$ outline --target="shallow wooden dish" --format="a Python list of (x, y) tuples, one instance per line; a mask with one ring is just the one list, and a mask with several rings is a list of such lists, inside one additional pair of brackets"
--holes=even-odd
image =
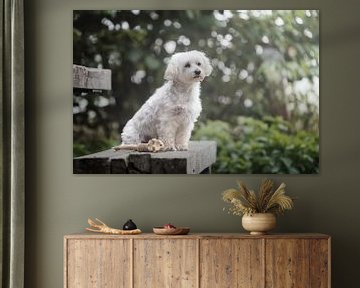
[(153, 230), (154, 233), (158, 235), (185, 235), (189, 233), (190, 229), (189, 227), (185, 227), (169, 228), (158, 227), (154, 227)]

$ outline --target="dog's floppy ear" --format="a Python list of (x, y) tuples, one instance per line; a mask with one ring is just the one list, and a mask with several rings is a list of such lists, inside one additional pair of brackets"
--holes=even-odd
[(204, 52), (201, 52), (202, 58), (203, 58), (204, 66), (205, 66), (204, 69), (205, 76), (209, 76), (212, 72), (213, 68), (212, 67), (209, 59)]
[(174, 80), (176, 77), (178, 73), (178, 67), (174, 58), (175, 58), (174, 55), (173, 55), (170, 60), (167, 67), (164, 75), (164, 79), (167, 80)]

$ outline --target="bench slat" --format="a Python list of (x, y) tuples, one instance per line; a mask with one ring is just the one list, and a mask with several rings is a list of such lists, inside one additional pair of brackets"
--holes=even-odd
[(111, 90), (111, 69), (101, 69), (85, 67), (86, 66), (73, 65), (73, 88), (91, 89), (96, 90)]
[(152, 174), (199, 174), (207, 170), (216, 160), (216, 141), (191, 141), (189, 147), (189, 151), (173, 151), (154, 153), (137, 152), (128, 150), (114, 151), (110, 149), (93, 154), (74, 158), (73, 165), (73, 169), (75, 174)]

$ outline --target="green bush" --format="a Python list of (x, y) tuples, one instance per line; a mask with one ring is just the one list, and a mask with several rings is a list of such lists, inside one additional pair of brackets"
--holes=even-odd
[(243, 174), (247, 173), (256, 174), (311, 174), (319, 172), (319, 137), (315, 132), (299, 131), (288, 122), (279, 117), (264, 117), (261, 121), (250, 117), (239, 117), (233, 125), (222, 121), (209, 121), (201, 124), (195, 132), (193, 138), (197, 140), (215, 140), (218, 146), (217, 161), (213, 167), (213, 173), (226, 173)]

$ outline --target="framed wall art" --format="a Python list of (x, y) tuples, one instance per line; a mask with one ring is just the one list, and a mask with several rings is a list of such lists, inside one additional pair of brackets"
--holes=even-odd
[(150, 174), (319, 174), (319, 10), (74, 10), (73, 16), (73, 165), (75, 174), (125, 174), (129, 173)]

